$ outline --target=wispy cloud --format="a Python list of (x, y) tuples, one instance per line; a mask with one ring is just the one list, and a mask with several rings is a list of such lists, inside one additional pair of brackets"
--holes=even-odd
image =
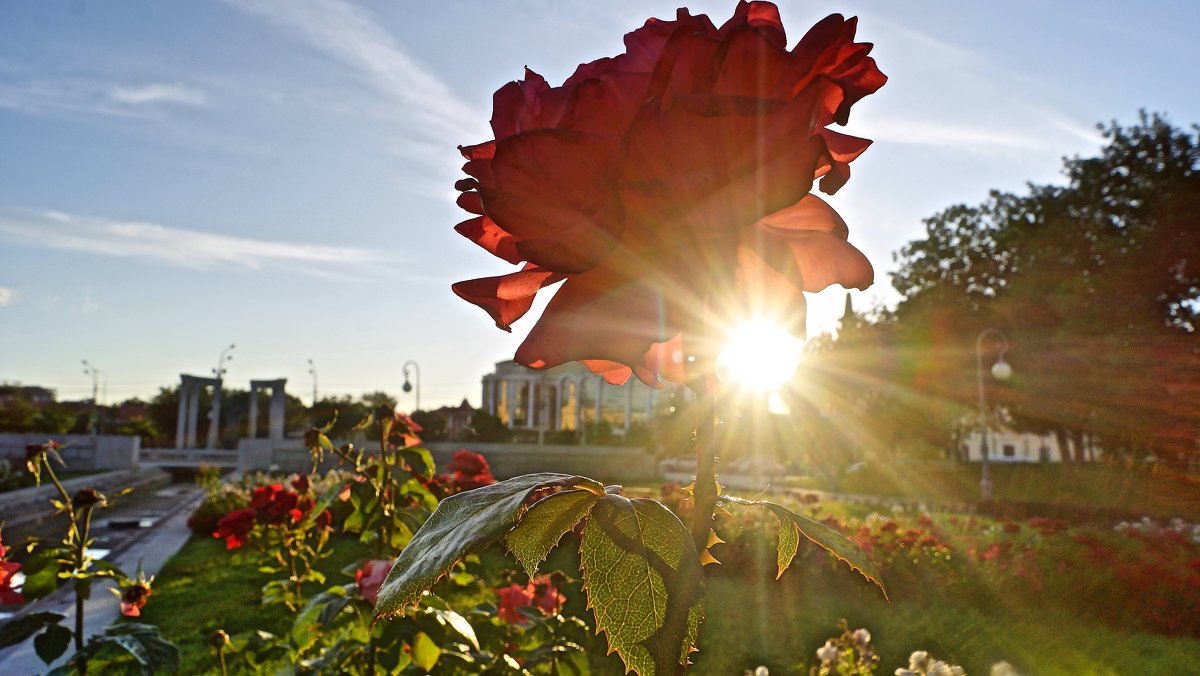
[(96, 255), (147, 259), (181, 267), (200, 269), (225, 266), (257, 269), (269, 266), (294, 268), (303, 265), (339, 265), (371, 262), (379, 259), (380, 255), (367, 249), (296, 242), (263, 240), (170, 227), (152, 222), (120, 221), (70, 215), (59, 212), (47, 212), (41, 215), (8, 217), (0, 214), (0, 239), (30, 246), (83, 252)]
[(433, 71), (409, 55), (364, 9), (339, 0), (317, 0), (302, 3), (285, 0), (226, 0), (231, 6), (260, 17), (269, 23), (298, 37), (310, 45), (352, 68), (360, 78), (380, 93), (400, 105), (415, 127), (435, 137), (466, 138), (480, 137), (487, 132), (481, 121), (486, 118), (461, 101)]
[(207, 95), (205, 91), (196, 87), (179, 84), (165, 84), (160, 83), (131, 86), (118, 86), (110, 88), (107, 93), (109, 99), (122, 104), (138, 105), (164, 103), (195, 105), (203, 105), (207, 100)]
[(7, 307), (13, 303), (17, 295), (15, 290), (5, 287), (0, 287), (0, 307)]

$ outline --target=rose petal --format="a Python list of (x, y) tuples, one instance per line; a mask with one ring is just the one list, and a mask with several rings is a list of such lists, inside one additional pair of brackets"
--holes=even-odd
[(527, 266), (524, 270), (507, 275), (464, 281), (452, 285), (453, 291), (460, 297), (484, 309), (494, 320), (499, 328), (511, 332), (511, 324), (525, 314), (529, 309), (538, 290), (564, 279), (564, 275), (531, 266)]

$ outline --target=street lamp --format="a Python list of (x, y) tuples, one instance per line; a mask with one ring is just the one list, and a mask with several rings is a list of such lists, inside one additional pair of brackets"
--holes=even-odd
[(414, 388), (409, 379), (409, 369), (411, 365), (415, 372), (416, 389), (415, 394), (415, 404), (414, 411), (420, 410), (420, 368), (418, 364), (415, 360), (409, 360), (404, 363), (402, 367), (405, 379), (402, 388), (403, 392), (407, 393), (413, 391)]
[(231, 351), (235, 348), (235, 344), (231, 343), (228, 347), (224, 348), (220, 354), (217, 365), (213, 372), (216, 379), (211, 410), (209, 415), (210, 423), (207, 446), (210, 449), (215, 448), (220, 436), (220, 413), (222, 394), (222, 379), (226, 371), (225, 364), (232, 359)]
[(310, 357), (307, 361), (308, 365), (308, 372), (312, 377), (312, 385), (313, 389), (312, 394), (312, 405), (315, 409), (318, 399), (318, 379), (317, 372), (313, 361)]
[(999, 380), (1005, 380), (1012, 376), (1012, 367), (1005, 361), (1004, 356), (1010, 347), (1003, 333), (993, 328), (985, 328), (977, 337), (976, 346), (978, 399), (980, 424), (982, 469), (980, 482), (981, 500), (986, 503), (993, 500), (993, 486), (989, 472), (989, 453), (987, 441), (988, 426), (982, 354), (984, 340), (991, 335), (997, 343), (997, 358), (990, 370), (993, 377)]
[(84, 374), (90, 376), (92, 380), (91, 410), (89, 422), (90, 432), (96, 434), (98, 425), (97, 402), (98, 386), (100, 371), (85, 359), (80, 360), (84, 367)]
[(224, 348), (220, 354), (217, 367), (213, 369), (213, 373), (218, 380), (221, 380), (226, 370), (224, 367), (225, 363), (232, 360), (232, 355), (228, 353), (235, 349), (236, 345), (231, 343), (228, 347)]

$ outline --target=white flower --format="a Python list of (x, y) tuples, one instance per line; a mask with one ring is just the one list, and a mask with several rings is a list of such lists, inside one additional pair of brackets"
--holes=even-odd
[(965, 668), (957, 665), (952, 665), (951, 668), (951, 676), (966, 676)]
[(990, 676), (1020, 676), (1020, 675), (1011, 664), (1005, 661), (1001, 661), (992, 665), (990, 672)]
[(852, 635), (852, 639), (861, 652), (868, 646), (871, 640), (871, 634), (866, 628), (859, 628), (854, 631)]
[(827, 641), (825, 645), (817, 650), (816, 654), (818, 659), (823, 663), (832, 662), (838, 660), (839, 650), (832, 639)]
[(898, 668), (894, 672), (895, 676), (921, 676), (918, 672), (908, 669)]
[(929, 653), (923, 650), (919, 650), (911, 653), (909, 660), (909, 669), (923, 671), (927, 668), (929, 659)]
[(767, 667), (759, 665), (753, 672), (753, 676), (769, 676), (769, 671)]
[(951, 666), (947, 663), (941, 660), (935, 660), (929, 667), (926, 672), (927, 676), (952, 676)]

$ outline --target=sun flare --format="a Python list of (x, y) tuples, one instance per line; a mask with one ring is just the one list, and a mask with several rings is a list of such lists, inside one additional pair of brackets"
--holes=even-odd
[(780, 326), (767, 322), (758, 321), (745, 324), (730, 332), (729, 339), (717, 360), (718, 375), (723, 381), (736, 384), (762, 392), (776, 391), (790, 381), (800, 363), (804, 341), (796, 337)]

